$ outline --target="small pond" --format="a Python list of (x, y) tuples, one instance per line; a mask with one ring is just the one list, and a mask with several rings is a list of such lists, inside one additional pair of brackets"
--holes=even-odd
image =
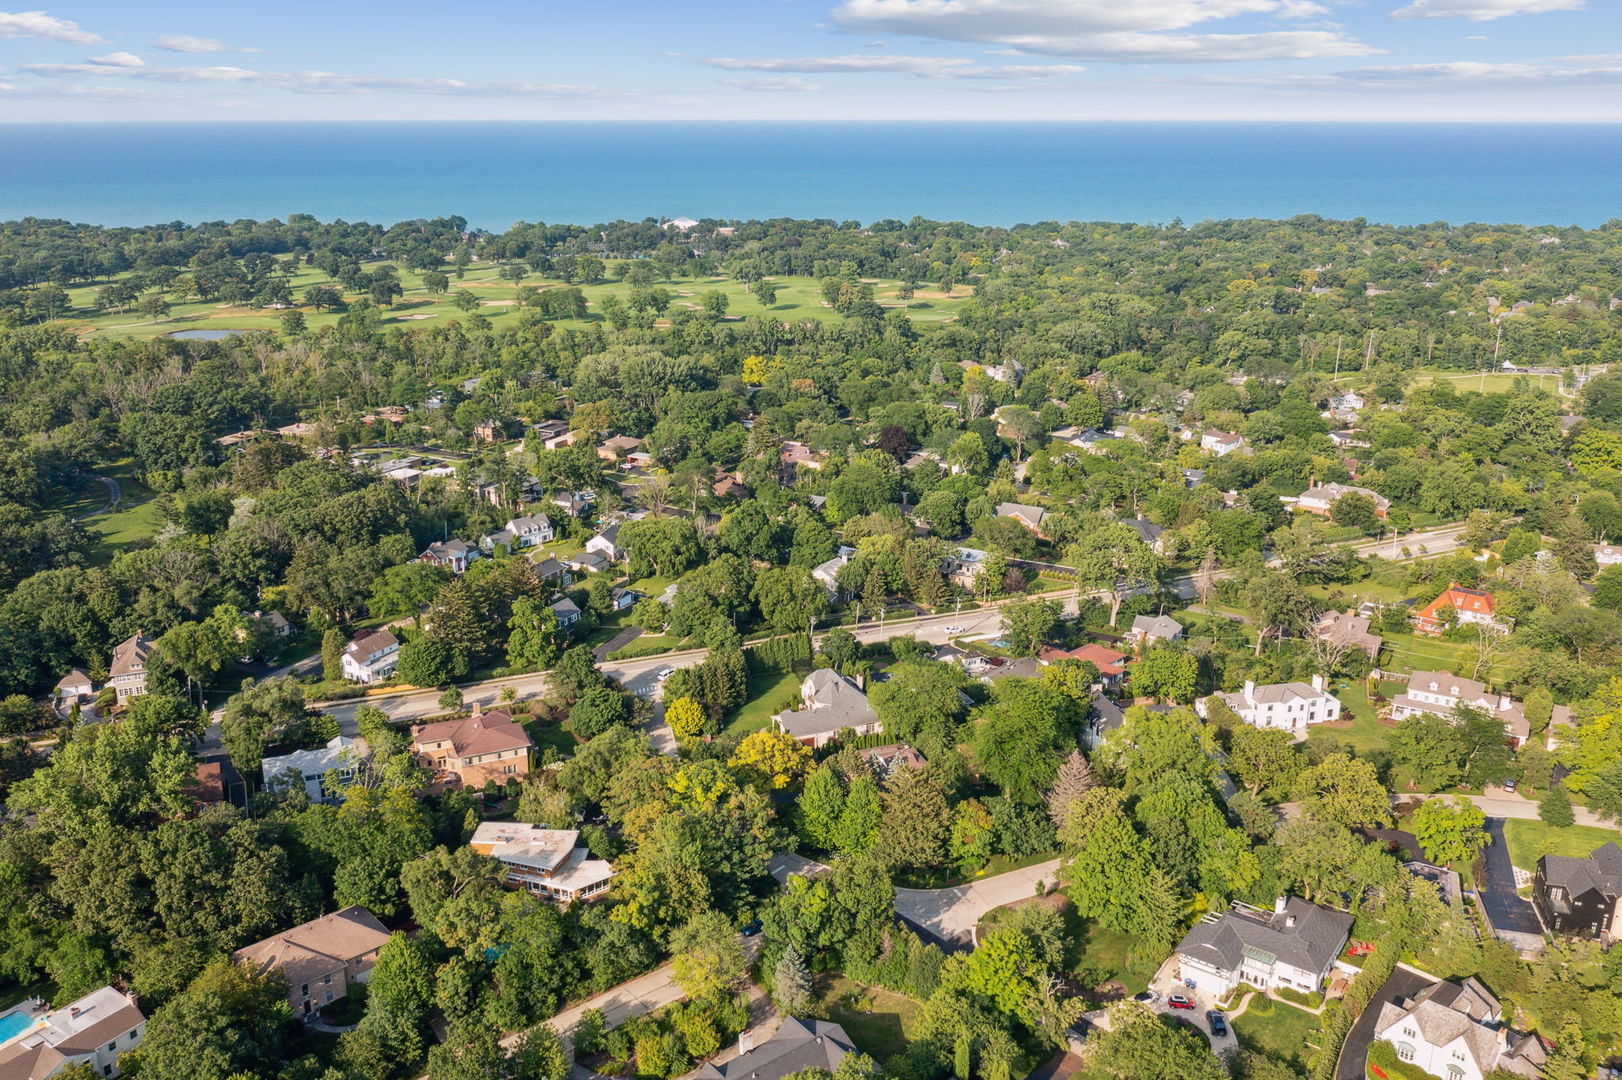
[(235, 329), (225, 329), (189, 329), (172, 332), (168, 336), (175, 339), (184, 340), (221, 340), (254, 331)]

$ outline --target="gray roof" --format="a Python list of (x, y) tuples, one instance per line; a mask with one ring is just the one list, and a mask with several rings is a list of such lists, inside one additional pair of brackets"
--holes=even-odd
[(1410, 1019), (1425, 1043), (1441, 1049), (1461, 1039), (1480, 1073), (1486, 1074), (1498, 1067), (1503, 1057), (1525, 1059), (1502, 1063), (1511, 1071), (1527, 1075), (1523, 1065), (1541, 1065), (1544, 1058), (1540, 1045), (1534, 1050), (1526, 1045), (1527, 1038), (1500, 1026), (1501, 1004), (1477, 979), (1467, 978), (1462, 983), (1444, 982), (1433, 983), (1416, 993), (1412, 998), (1383, 1003), (1375, 1027), (1376, 1034), (1391, 1040), (1390, 1028)]
[(833, 1072), (846, 1055), (855, 1052), (853, 1043), (840, 1025), (822, 1020), (802, 1020), (791, 1016), (786, 1018), (771, 1039), (721, 1066), (707, 1063), (696, 1072), (700, 1080), (778, 1080), (807, 1068), (818, 1068)]
[(1119, 523), (1127, 526), (1135, 531), (1143, 542), (1147, 544), (1153, 544), (1159, 539), (1163, 531), (1161, 527), (1143, 518), (1122, 519)]
[(1163, 615), (1155, 616), (1140, 615), (1134, 618), (1131, 628), (1134, 633), (1143, 633), (1149, 636), (1170, 640), (1181, 636), (1184, 629), (1180, 623), (1168, 616)]
[(1354, 918), (1349, 914), (1324, 908), (1295, 897), (1287, 898), (1283, 912), (1241, 908), (1219, 915), (1208, 915), (1188, 932), (1176, 951), (1224, 971), (1238, 971), (1247, 951), (1266, 953), (1302, 971), (1321, 972), (1331, 964), (1346, 941)]
[(1608, 898), (1622, 897), (1622, 849), (1614, 842), (1608, 842), (1586, 857), (1581, 858), (1553, 855), (1544, 856), (1542, 863), (1543, 876), (1547, 885), (1564, 887), (1575, 898), (1590, 890), (1596, 890)]
[(796, 737), (808, 737), (828, 733), (835, 733), (843, 728), (875, 723), (878, 719), (864, 692), (851, 680), (831, 669), (819, 669), (810, 674), (803, 685), (806, 702), (805, 708), (778, 714), (777, 719), (783, 731)]
[(571, 599), (564, 597), (549, 605), (550, 610), (557, 614), (560, 619), (570, 615), (577, 617), (582, 613), (580, 607)]
[(1032, 526), (1039, 526), (1047, 512), (1044, 508), (1031, 505), (1008, 502), (998, 503), (996, 510), (996, 516), (1017, 518)]

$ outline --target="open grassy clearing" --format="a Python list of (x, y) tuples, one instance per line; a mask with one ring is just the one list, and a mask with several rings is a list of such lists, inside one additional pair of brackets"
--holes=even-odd
[(857, 1048), (881, 1063), (906, 1050), (917, 1022), (920, 1006), (914, 999), (882, 989), (865, 986), (844, 976), (830, 973), (818, 977), (815, 984), (817, 1012), (843, 1027)]
[(771, 716), (798, 701), (798, 688), (804, 676), (792, 672), (782, 673), (751, 668), (748, 675), (747, 701), (727, 725), (726, 733), (748, 733), (766, 728), (769, 724)]
[(1242, 1015), (1233, 1020), (1232, 1027), (1236, 1038), (1242, 1047), (1262, 1053), (1274, 1060), (1289, 1062), (1299, 1069), (1303, 1067), (1320, 1030), (1319, 1017), (1300, 1008), (1258, 995)]
[[(101, 312), (96, 307), (96, 294), (106, 280), (68, 289), (72, 309), (58, 321), (88, 334), (124, 337), (154, 337), (189, 329), (279, 329), (282, 311), (207, 300), (173, 304), (169, 317), (153, 321), (137, 311)], [(470, 268), (462, 280), (452, 279), (450, 291), (439, 296), (424, 289), (421, 272), (397, 268), (404, 295), (380, 313), (381, 325), (407, 327), (437, 320), (469, 318), (454, 302), (458, 293), (467, 292), (481, 300), (478, 317), (498, 320), (514, 318), (518, 288), (528, 286), (543, 288), (563, 286), (562, 281), (533, 274), (516, 283), (499, 278), (495, 265)], [(807, 277), (771, 277), (778, 287), (777, 301), (768, 309), (750, 294), (746, 285), (732, 278), (718, 276), (654, 282), (671, 296), (671, 310), (699, 308), (698, 295), (713, 290), (727, 295), (729, 320), (765, 315), (784, 321), (837, 321), (843, 318), (822, 300), (819, 280)], [(875, 300), (884, 307), (905, 309), (911, 318), (924, 323), (949, 320), (973, 292), (970, 287), (958, 287), (950, 297), (922, 287), (910, 302), (896, 297), (897, 280), (874, 280)], [(558, 319), (556, 325), (578, 328), (603, 320), (599, 306), (605, 297), (629, 298), (633, 286), (620, 282), (580, 286), (589, 306), (586, 320)], [(313, 285), (341, 286), (315, 266), (301, 266), (289, 283), (295, 302)], [(342, 315), (299, 306), (311, 330), (337, 323)], [(346, 300), (354, 300), (363, 293), (345, 291)]]
[(1506, 841), (1513, 864), (1529, 871), (1535, 868), (1538, 859), (1545, 854), (1582, 857), (1608, 842), (1622, 843), (1622, 831), (1596, 827), (1574, 825), (1566, 828), (1556, 828), (1538, 819), (1506, 819), (1504, 827)]

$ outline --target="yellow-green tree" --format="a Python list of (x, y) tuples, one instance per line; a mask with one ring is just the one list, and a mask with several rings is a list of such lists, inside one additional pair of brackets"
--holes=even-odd
[(747, 736), (739, 745), (730, 762), (731, 767), (749, 775), (750, 779), (772, 789), (782, 789), (798, 782), (808, 774), (813, 764), (813, 758), (810, 749), (786, 733), (762, 729)]
[(684, 696), (676, 699), (667, 705), (665, 715), (666, 722), (678, 739), (689, 739), (701, 734), (706, 720), (706, 715), (702, 706), (694, 698)]

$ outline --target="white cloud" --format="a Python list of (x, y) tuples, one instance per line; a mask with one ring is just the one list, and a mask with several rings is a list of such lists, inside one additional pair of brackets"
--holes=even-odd
[(1585, 8), (1585, 0), (1413, 0), (1410, 4), (1391, 13), (1393, 18), (1405, 20), (1424, 18), (1458, 18), (1473, 21), (1489, 21), (1508, 16), (1579, 10)]
[(1432, 91), (1527, 91), (1622, 86), (1622, 56), (1572, 56), (1509, 62), (1451, 61), (1423, 64), (1371, 66), (1318, 75), (1211, 77), (1198, 81), (1237, 85), (1248, 85), (1295, 91), (1332, 90), (1383, 91), (1411, 94)]
[(75, 22), (54, 17), (42, 11), (20, 12), (0, 12), (0, 38), (20, 38), (37, 37), (77, 44), (99, 44), (104, 40), (95, 34), (81, 30)]
[(821, 90), (820, 85), (798, 76), (767, 76), (756, 78), (734, 79), (723, 80), (724, 84), (743, 90), (757, 92), (812, 92)]
[(1028, 53), (1123, 62), (1199, 62), (1368, 55), (1379, 50), (1344, 35), (1337, 29), (1270, 31), (1243, 33), (1178, 33), (1200, 24), (1243, 16), (1302, 18), (1325, 14), (1326, 8), (1311, 0), (999, 0), (845, 0), (832, 14), (837, 24), (852, 31), (880, 31), (935, 39), (1004, 45)]
[(898, 73), (928, 78), (959, 79), (1004, 79), (1021, 80), (1045, 78), (1084, 71), (1081, 65), (983, 65), (966, 58), (942, 57), (844, 55), (829, 57), (788, 58), (711, 58), (704, 61), (707, 65), (728, 70), (827, 74), (834, 73)]
[(154, 47), (165, 51), (190, 54), (224, 53), (229, 52), (256, 53), (260, 51), (254, 48), (233, 46), (218, 39), (179, 34), (161, 36), (153, 40)]
[(138, 56), (125, 51), (115, 51), (102, 56), (89, 58), (89, 64), (123, 68), (137, 68), (145, 66), (145, 62)]
[(623, 96), (594, 87), (530, 82), (471, 83), (456, 79), (345, 74), (320, 71), (268, 72), (233, 66), (171, 67), (119, 65), (110, 61), (114, 55), (86, 64), (46, 63), (22, 65), (20, 72), (48, 79), (90, 76), (125, 78), (144, 81), (184, 84), (231, 84), (260, 85), (296, 93), (351, 94), (385, 92), (455, 96), (573, 98)]

